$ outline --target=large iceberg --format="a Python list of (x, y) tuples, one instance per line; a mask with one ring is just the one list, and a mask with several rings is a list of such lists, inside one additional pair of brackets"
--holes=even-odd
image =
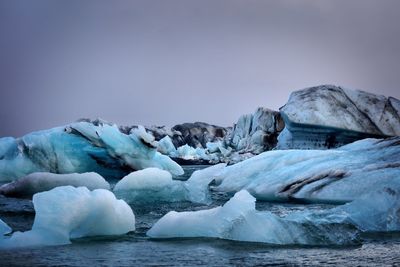
[(210, 183), (226, 165), (222, 163), (204, 169), (195, 171), (187, 181), (181, 181), (173, 180), (171, 175), (169, 172), (155, 168), (150, 168), (134, 172), (128, 175), (118, 182), (113, 189), (116, 196), (123, 199), (129, 203), (134, 204), (160, 202), (171, 202), (188, 201), (196, 203), (210, 203), (211, 201), (208, 186)]
[(98, 174), (93, 172), (89, 173), (79, 173), (59, 174), (38, 172), (36, 173), (32, 173), (13, 182), (5, 184), (0, 187), (0, 194), (10, 197), (15, 197), (30, 198), (36, 193), (50, 190), (56, 187), (69, 185), (77, 187), (84, 186), (90, 190), (99, 189), (110, 189), (110, 185), (103, 177)]
[(391, 186), (395, 188), (400, 188), (400, 137), (384, 139), (365, 139), (333, 150), (278, 150), (265, 152), (259, 155), (231, 166), (226, 167), (216, 178), (217, 183), (221, 184), (214, 189), (229, 192), (236, 192), (242, 189), (246, 189), (259, 200), (278, 201), (335, 202), (343, 203), (351, 201), (366, 193), (385, 186)]
[(92, 122), (81, 121), (61, 127), (31, 133), (17, 139), (9, 137), (0, 139), (0, 181), (8, 181), (15, 180), (30, 173), (37, 172), (70, 173), (96, 172), (107, 178), (111, 177), (120, 178), (133, 171), (151, 167), (155, 167), (167, 170), (176, 175), (184, 174), (182, 168), (168, 157), (156, 151), (157, 147), (153, 136), (147, 133), (143, 127), (134, 128), (129, 135), (122, 133), (117, 126), (98, 121)]
[(377, 95), (357, 90), (352, 90), (332, 85), (323, 85), (292, 92), (288, 101), (280, 110), (280, 112), (285, 122), (285, 128), (278, 138), (278, 149), (302, 148), (307, 149), (313, 148), (318, 149), (335, 147), (368, 137), (379, 137), (396, 136), (400, 135), (400, 100), (394, 98)]
[(107, 190), (101, 189), (90, 191), (85, 187), (76, 188), (71, 186), (62, 186), (46, 192), (38, 193), (33, 196), (33, 202), (36, 214), (33, 225), (31, 230), (26, 232), (16, 232), (9, 238), (0, 239), (0, 248), (48, 245), (56, 245), (69, 244), (71, 239), (89, 236), (110, 235), (121, 235), (135, 230), (135, 217), (131, 208), (122, 200), (116, 199), (113, 193)]
[(255, 209), (255, 198), (250, 195), (247, 191), (244, 190), (239, 192), (224, 205), (211, 209), (192, 212), (178, 212), (172, 211), (168, 213), (157, 222), (147, 233), (148, 237), (157, 238), (198, 237), (208, 237), (242, 241), (256, 242), (260, 242), (278, 245), (300, 244), (305, 245), (346, 245), (358, 243), (358, 232), (356, 228), (350, 224), (332, 222), (323, 218), (319, 219), (310, 220), (305, 216), (298, 216), (291, 219), (278, 217), (270, 212), (260, 212)]

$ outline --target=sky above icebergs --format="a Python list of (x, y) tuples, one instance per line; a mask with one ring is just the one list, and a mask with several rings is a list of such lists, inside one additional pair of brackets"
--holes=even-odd
[(259, 106), (277, 109), (286, 102), (291, 91), (314, 85), (329, 83), (400, 98), (400, 50), (400, 18), (398, 14), (400, 2), (395, 0), (328, 0), (324, 1), (210, 0), (195, 1), (191, 0), (95, 1), (55, 1), (49, 0), (27, 1), (4, 1), (0, 5), (0, 136), (19, 136), (31, 131), (68, 123), (82, 117), (101, 118), (121, 124), (170, 125), (190, 121), (204, 121), (224, 126), (231, 125), (241, 114), (252, 112)]

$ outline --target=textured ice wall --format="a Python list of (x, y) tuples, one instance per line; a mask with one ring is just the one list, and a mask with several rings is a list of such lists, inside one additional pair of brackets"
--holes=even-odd
[(32, 133), (16, 139), (9, 137), (0, 139), (0, 181), (9, 181), (14, 180), (34, 172), (69, 173), (97, 172), (104, 177), (111, 177), (120, 178), (132, 171), (151, 167), (155, 167), (167, 170), (176, 175), (184, 174), (182, 168), (168, 157), (156, 151), (157, 146), (154, 142), (154, 137), (146, 132), (143, 127), (132, 130), (129, 135), (120, 132), (116, 125), (110, 125), (105, 123), (78, 122), (65, 126)]
[(337, 202), (341, 203), (351, 201), (368, 192), (387, 186), (391, 186), (395, 188), (400, 188), (400, 137), (386, 139), (365, 139), (333, 150), (278, 150), (265, 152), (259, 155), (231, 166), (226, 167), (216, 179), (221, 184), (215, 189), (228, 192), (236, 192), (242, 189), (246, 189), (259, 200), (286, 201), (291, 200), (313, 202)]
[(296, 91), (291, 94), (289, 100), (280, 110), (282, 116), (285, 122), (285, 129), (278, 138), (278, 149), (285, 149), (297, 148), (306, 149), (313, 149), (330, 148), (335, 147), (368, 137), (375, 137), (396, 136), (400, 136), (400, 100), (390, 97), (386, 97), (357, 90), (352, 90), (332, 85), (321, 85)]

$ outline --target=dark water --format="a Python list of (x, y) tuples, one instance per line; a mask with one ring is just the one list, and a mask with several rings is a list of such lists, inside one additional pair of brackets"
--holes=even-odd
[[(382, 234), (371, 234), (363, 237), (362, 245), (346, 247), (313, 247), (291, 246), (273, 246), (257, 243), (238, 242), (214, 239), (192, 239), (152, 240), (146, 237), (145, 233), (158, 219), (171, 210), (181, 211), (205, 209), (210, 207), (185, 202), (139, 207), (132, 206), (136, 217), (136, 231), (123, 236), (87, 238), (76, 240), (70, 245), (6, 250), (0, 251), (0, 266), (141, 266), (145, 265), (160, 266), (194, 266), (198, 265), (219, 266), (233, 265), (238, 266), (323, 266), (327, 265), (336, 266), (400, 266), (400, 234), (396, 233)], [(0, 197), (0, 217), (15, 230), (25, 231), (30, 229), (34, 218), (34, 211), (30, 201)], [(326, 205), (310, 205), (282, 204), (261, 202), (256, 204), (258, 210), (269, 210), (278, 214), (283, 214), (297, 210), (308, 209), (325, 209), (331, 207)], [(231, 196), (213, 193), (213, 206), (221, 205), (226, 202)], [(185, 167), (187, 178), (195, 170), (202, 166)]]

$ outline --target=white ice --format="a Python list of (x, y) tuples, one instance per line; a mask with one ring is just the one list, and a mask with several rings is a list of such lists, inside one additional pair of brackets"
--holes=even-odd
[(101, 189), (90, 191), (85, 187), (62, 186), (45, 192), (35, 194), (33, 197), (33, 203), (36, 213), (33, 225), (31, 230), (26, 232), (15, 232), (11, 237), (0, 240), (0, 248), (70, 244), (70, 239), (90, 236), (111, 235), (121, 235), (135, 230), (135, 217), (131, 208), (122, 200), (116, 199), (113, 193), (107, 190)]
[(314, 202), (349, 202), (371, 191), (388, 185), (400, 189), (400, 138), (393, 138), (388, 140), (368, 139), (355, 142), (337, 149), (327, 150), (283, 150), (269, 151), (231, 166), (226, 167), (215, 180), (220, 184), (215, 190), (230, 192), (236, 192), (242, 189), (246, 189), (258, 199), (276, 201), (296, 200)]
[(56, 187), (61, 186), (69, 185), (77, 187), (82, 186), (86, 186), (89, 190), (100, 189), (110, 189), (110, 185), (103, 177), (98, 174), (93, 172), (87, 173), (53, 174), (55, 173), (36, 172), (38, 173), (32, 173), (13, 182), (5, 184), (0, 187), (0, 194), (12, 197), (30, 197), (34, 194), (39, 192), (48, 191)]
[(150, 168), (134, 172), (125, 177), (115, 185), (114, 190), (116, 196), (123, 199), (132, 204), (162, 202), (169, 202), (188, 201), (196, 203), (210, 203), (211, 200), (208, 188), (210, 183), (227, 164), (218, 164), (205, 169), (195, 171), (187, 181), (181, 181), (173, 180), (171, 173), (155, 168)]
[(267, 211), (262, 212), (255, 210), (255, 198), (250, 195), (247, 191), (243, 190), (239, 192), (224, 205), (212, 209), (189, 212), (178, 212), (172, 211), (168, 213), (158, 221), (146, 234), (151, 238), (206, 237), (218, 238), (241, 241), (260, 242), (278, 245), (300, 244), (305, 245), (334, 245), (353, 244), (358, 242), (358, 231), (354, 226), (347, 224), (338, 224), (322, 219), (309, 220), (306, 216), (289, 219), (279, 217)]
[(158, 141), (158, 146), (157, 150), (161, 153), (165, 155), (171, 155), (175, 153), (177, 151), (173, 143), (171, 138), (168, 135)]
[(200, 237), (210, 237), (242, 241), (259, 242), (280, 245), (291, 245), (295, 244), (310, 245), (347, 245), (359, 242), (359, 232), (377, 232), (400, 231), (400, 190), (386, 187), (380, 190), (371, 192), (350, 203), (323, 211), (312, 211), (308, 210), (296, 212), (280, 217), (268, 211), (256, 211), (255, 206), (255, 199), (245, 190), (240, 191), (224, 205), (212, 209), (189, 212), (179, 212), (171, 211), (163, 217), (148, 231), (147, 236), (154, 238)]

